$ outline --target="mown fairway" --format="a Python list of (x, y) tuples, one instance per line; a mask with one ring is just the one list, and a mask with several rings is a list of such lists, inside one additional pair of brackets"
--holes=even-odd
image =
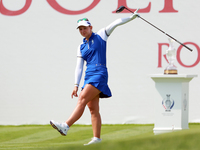
[(122, 150), (149, 150), (147, 149), (164, 150), (200, 150), (200, 124), (190, 124), (190, 129), (181, 131), (158, 135), (153, 135), (153, 125), (102, 125), (102, 143), (94, 145), (84, 146), (82, 144), (89, 142), (92, 136), (92, 126), (75, 125), (70, 129), (67, 136), (62, 136), (54, 129), (49, 125), (36, 125), (14, 126), (0, 126), (0, 149), (31, 149), (35, 150), (39, 149), (50, 149), (54, 150), (58, 149), (73, 150), (77, 149), (98, 150)]

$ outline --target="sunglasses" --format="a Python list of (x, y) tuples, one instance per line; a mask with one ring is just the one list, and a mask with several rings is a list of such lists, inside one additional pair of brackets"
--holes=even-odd
[(84, 19), (80, 19), (76, 22), (79, 23), (81, 21), (90, 21), (86, 18), (82, 18)]

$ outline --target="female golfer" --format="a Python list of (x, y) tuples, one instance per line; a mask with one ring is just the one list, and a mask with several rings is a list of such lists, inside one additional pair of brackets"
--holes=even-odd
[[(72, 99), (73, 96), (78, 97), (78, 102), (74, 110), (71, 115), (66, 122), (62, 123), (58, 123), (52, 120), (50, 122), (53, 128), (57, 129), (63, 136), (67, 135), (68, 128), (73, 125), (82, 115), (87, 104), (91, 114), (91, 119), (93, 131), (93, 138), (87, 145), (101, 142), (100, 136), (101, 130), (101, 119), (99, 111), (99, 98), (107, 98), (112, 96), (109, 88), (107, 84), (108, 80), (108, 75), (106, 65), (106, 42), (109, 36), (116, 27), (123, 24), (128, 22), (134, 19), (138, 16), (137, 11), (129, 17), (125, 18), (118, 19), (106, 27), (100, 30), (96, 33), (93, 33), (91, 24), (88, 19), (85, 18), (78, 20), (78, 25), (77, 29), (79, 29), (80, 34), (84, 37), (83, 42), (79, 45), (77, 55), (77, 63), (75, 71), (75, 86), (71, 95)], [(77, 94), (78, 89), (82, 74), (84, 62), (85, 60), (87, 68), (85, 73), (84, 84), (80, 93), (79, 98)]]

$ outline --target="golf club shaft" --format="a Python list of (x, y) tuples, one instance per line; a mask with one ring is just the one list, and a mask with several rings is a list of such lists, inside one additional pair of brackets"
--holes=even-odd
[[(148, 23), (149, 24), (163, 33), (169, 37), (174, 40), (178, 43), (185, 47), (186, 48), (191, 51), (194, 51), (192, 49), (180, 42), (176, 39), (165, 32), (154, 25), (146, 20), (140, 16), (137, 16), (140, 18), (144, 21)], [(127, 8), (126, 7), (124, 8), (133, 13), (135, 12), (133, 12)]]

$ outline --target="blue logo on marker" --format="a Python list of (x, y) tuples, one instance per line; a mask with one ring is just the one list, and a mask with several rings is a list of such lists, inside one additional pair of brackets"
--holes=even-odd
[(173, 99), (171, 97), (170, 99), (170, 94), (166, 94), (166, 97), (168, 98), (163, 99), (162, 104), (165, 109), (165, 111), (170, 112), (173, 107), (175, 103)]

